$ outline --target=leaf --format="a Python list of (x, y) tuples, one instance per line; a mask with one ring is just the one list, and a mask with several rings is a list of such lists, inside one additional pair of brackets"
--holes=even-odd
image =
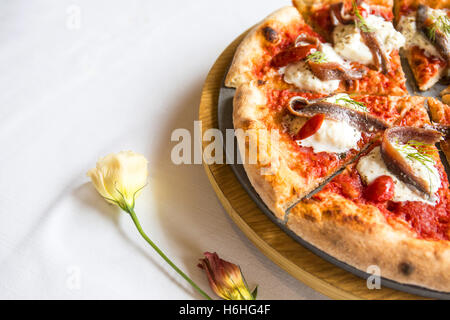
[(423, 165), (428, 171), (430, 187), (432, 185), (432, 181), (431, 176), (434, 172), (430, 165), (433, 166), (436, 164), (433, 158), (433, 152), (432, 145), (428, 144), (415, 140), (411, 140), (404, 144), (400, 144), (397, 140), (396, 144), (399, 151), (405, 155), (405, 157), (413, 161), (416, 161)]
[(367, 24), (367, 23), (363, 16), (361, 15), (357, 6), (356, 1), (353, 1), (352, 4), (353, 9), (353, 13), (356, 17), (357, 19), (355, 22), (356, 27), (357, 27), (362, 31), (367, 33), (375, 31)]
[(256, 300), (258, 291), (258, 287), (257, 285), (251, 294), (252, 295), (254, 300)]
[(435, 41), (436, 33), (437, 30), (441, 31), (444, 35), (449, 36), (450, 34), (450, 19), (445, 15), (441, 15), (436, 18), (433, 22), (431, 26), (428, 30), (428, 34), (429, 38), (433, 41)]
[(339, 98), (335, 101), (344, 101), (344, 102), (352, 104), (354, 108), (360, 111), (367, 112), (369, 112), (368, 108), (362, 103), (351, 99), (343, 98)]
[(315, 52), (307, 56), (306, 61), (311, 61), (317, 63), (322, 63), (327, 62), (327, 59), (325, 55), (322, 51), (315, 51)]

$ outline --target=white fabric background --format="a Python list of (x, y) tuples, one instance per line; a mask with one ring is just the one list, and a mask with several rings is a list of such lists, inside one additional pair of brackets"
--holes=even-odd
[(289, 4), (289, 0), (227, 0), (156, 1), (152, 0), (106, 0), (40, 1), (0, 0), (0, 203), (0, 298), (40, 298), (197, 299), (201, 298), (150, 249), (137, 233), (129, 217), (104, 202), (89, 183), (85, 174), (102, 155), (129, 149), (144, 154), (149, 160), (150, 182), (138, 201), (136, 209), (144, 228), (166, 253), (202, 287), (210, 291), (204, 274), (195, 266), (203, 251), (216, 251), (224, 258), (240, 265), (251, 287), (258, 283), (260, 299), (303, 299), (324, 297), (291, 277), (269, 260), (253, 246), (227, 216), (211, 187), (201, 165), (177, 166), (170, 162), (170, 134), (176, 128), (186, 128), (192, 131), (198, 108), (201, 89), (208, 71), (224, 48), (240, 33), (277, 8)]

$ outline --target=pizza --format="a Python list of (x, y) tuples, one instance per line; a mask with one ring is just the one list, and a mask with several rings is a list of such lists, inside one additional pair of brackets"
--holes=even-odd
[[(440, 149), (450, 161), (450, 106), (438, 99), (408, 94), (400, 61), (401, 53), (408, 57), (415, 49), (397, 26), (413, 11), (424, 10), (420, 5), (394, 3), (387, 1), (344, 1), (326, 0), (318, 1), (294, 0), (293, 5), (276, 11), (253, 28), (239, 45), (225, 79), (225, 85), (236, 88), (233, 104), (233, 122), (243, 165), (253, 188), (278, 220), (307, 242), (343, 262), (364, 271), (373, 264), (379, 267), (383, 277), (402, 283), (410, 284), (450, 293), (450, 193), (447, 172), (448, 160), (440, 156)], [(412, 64), (409, 60), (418, 84), (424, 79), (423, 68)], [(447, 10), (447, 5), (441, 2), (428, 4), (426, 10)], [(426, 52), (427, 64), (435, 61)]]
[(404, 35), (406, 42), (404, 49), (407, 60), (414, 75), (418, 88), (423, 91), (427, 90), (444, 77), (448, 77), (448, 73), (450, 60), (449, 40), (450, 32), (450, 1), (445, 0), (439, 1), (425, 1), (411, 0), (397, 0), (396, 5), (397, 29)]

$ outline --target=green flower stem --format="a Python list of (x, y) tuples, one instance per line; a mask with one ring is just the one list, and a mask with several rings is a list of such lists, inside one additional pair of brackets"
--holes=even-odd
[(150, 245), (168, 264), (180, 275), (193, 287), (204, 297), (209, 300), (213, 299), (209, 296), (200, 288), (181, 270), (170, 260), (144, 232), (136, 215), (133, 208), (126, 208), (129, 210), (126, 210), (130, 215), (136, 227), (141, 235)]

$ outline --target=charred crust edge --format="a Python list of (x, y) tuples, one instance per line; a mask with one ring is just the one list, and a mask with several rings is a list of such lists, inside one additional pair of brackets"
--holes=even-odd
[(262, 30), (264, 37), (267, 41), (271, 43), (275, 43), (278, 41), (279, 37), (277, 31), (272, 28), (268, 26), (267, 26), (262, 29)]
[(410, 276), (414, 271), (415, 267), (408, 262), (401, 262), (398, 267), (399, 267), (399, 271), (404, 275), (406, 276)]

